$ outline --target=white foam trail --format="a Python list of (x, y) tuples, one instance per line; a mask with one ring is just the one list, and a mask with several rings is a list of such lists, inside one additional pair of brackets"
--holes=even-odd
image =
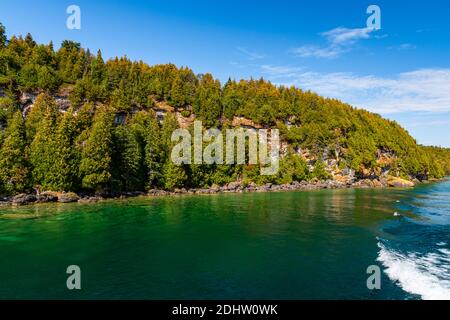
[(392, 281), (396, 281), (404, 290), (410, 293), (419, 295), (425, 300), (450, 300), (450, 269), (448, 264), (442, 263), (450, 258), (450, 252), (447, 250), (439, 250), (440, 253), (429, 253), (423, 256), (413, 253), (405, 255), (393, 250), (389, 249), (382, 243), (378, 243), (380, 250), (377, 260), (381, 262), (386, 267), (385, 272)]

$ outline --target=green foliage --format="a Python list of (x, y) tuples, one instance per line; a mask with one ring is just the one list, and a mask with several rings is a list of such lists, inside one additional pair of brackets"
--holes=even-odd
[[(279, 128), (282, 139), (290, 145), (290, 150), (305, 150), (312, 158), (333, 160), (340, 169), (352, 169), (362, 178), (387, 172), (392, 175), (421, 179), (438, 178), (450, 173), (450, 149), (419, 146), (409, 133), (397, 124), (367, 111), (356, 109), (335, 99), (327, 99), (311, 92), (292, 87), (276, 86), (262, 79), (229, 80), (224, 86), (210, 74), (196, 75), (188, 67), (177, 68), (174, 64), (148, 65), (141, 61), (132, 61), (125, 57), (111, 59), (105, 62), (100, 51), (95, 55), (76, 42), (64, 40), (56, 52), (52, 44), (37, 44), (30, 35), (6, 38), (4, 26), (0, 24), (0, 148), (2, 154), (0, 172), (0, 192), (14, 194), (32, 186), (61, 191), (88, 191), (109, 192), (139, 190), (154, 188), (206, 187), (215, 184), (221, 185), (239, 179), (249, 183), (287, 183), (315, 178), (326, 179), (331, 177), (320, 159), (311, 173), (302, 157), (292, 152), (280, 160), (280, 170), (276, 176), (261, 176), (258, 165), (203, 165), (175, 166), (169, 157), (173, 146), (170, 137), (179, 124), (172, 113), (168, 111), (162, 124), (153, 110), (157, 108), (169, 110), (173, 107), (184, 117), (189, 117), (191, 112), (209, 128), (216, 126), (226, 129), (235, 117), (243, 117), (245, 123)], [(65, 114), (61, 113), (52, 96), (67, 92), (72, 106)], [(20, 118), (20, 95), (25, 92), (37, 95), (36, 102), (24, 109), (25, 120)], [(113, 123), (117, 113), (126, 118), (125, 123)]]
[(57, 115), (59, 112), (57, 105), (54, 101), (48, 94), (42, 93), (37, 97), (33, 107), (31, 109), (26, 118), (25, 126), (26, 128), (26, 134), (28, 143), (32, 142), (41, 123), (47, 114), (51, 114), (53, 116)]
[(163, 182), (163, 170), (162, 166), (166, 160), (168, 154), (164, 147), (164, 143), (161, 136), (160, 127), (157, 120), (155, 115), (152, 115), (148, 122), (147, 129), (144, 136), (145, 142), (144, 153), (145, 151), (145, 166), (148, 179), (147, 186), (148, 188), (152, 188), (162, 186)]
[(187, 180), (187, 176), (184, 168), (183, 165), (177, 165), (172, 162), (173, 161), (169, 161), (163, 166), (164, 184), (164, 188), (168, 190), (173, 190), (176, 188), (180, 188), (184, 186), (185, 186)]
[(213, 79), (212, 75), (208, 74), (202, 76), (197, 91), (193, 106), (194, 111), (204, 123), (203, 124), (204, 126), (209, 127), (217, 126), (219, 122), (219, 118), (221, 114), (222, 107), (221, 106), (221, 86), (219, 81)]
[(72, 110), (68, 110), (63, 116), (58, 126), (55, 136), (55, 156), (53, 165), (49, 174), (53, 178), (52, 185), (52, 189), (59, 191), (74, 191), (79, 187), (78, 174), (78, 170), (80, 159), (80, 154), (74, 146), (74, 139), (75, 141), (77, 131), (76, 124)]
[(37, 128), (30, 146), (30, 160), (33, 169), (32, 172), (33, 181), (34, 185), (41, 186), (43, 189), (56, 190), (55, 179), (56, 179), (55, 174), (57, 170), (54, 162), (57, 154), (57, 147), (56, 134), (58, 122), (60, 116), (59, 111), (55, 108), (48, 106), (43, 113), (41, 119), (36, 125)]
[(2, 185), (5, 193), (11, 194), (23, 192), (27, 187), (29, 183), (29, 165), (25, 155), (26, 144), (25, 133), (25, 127), (23, 118), (21, 112), (17, 111), (11, 119), (5, 134), (5, 138), (0, 149), (0, 185)]
[(186, 183), (187, 177), (186, 171), (183, 165), (178, 165), (174, 164), (170, 156), (171, 155), (172, 147), (176, 144), (171, 141), (172, 133), (179, 127), (176, 118), (171, 114), (167, 114), (162, 125), (161, 132), (161, 136), (160, 138), (162, 145), (161, 151), (162, 150), (160, 162), (164, 163), (162, 167), (162, 175), (163, 187), (170, 190), (183, 186)]
[(112, 114), (105, 108), (97, 111), (95, 116), (93, 125), (85, 146), (82, 150), (80, 167), (80, 171), (82, 179), (82, 186), (89, 190), (94, 190), (100, 193), (106, 191), (111, 181), (111, 176), (112, 146), (113, 136), (112, 134), (113, 118)]
[(181, 68), (176, 74), (175, 78), (173, 81), (170, 93), (170, 97), (169, 102), (175, 107), (183, 107), (192, 104), (195, 94), (198, 81), (196, 77), (190, 69), (186, 68)]
[(111, 168), (113, 191), (130, 191), (143, 190), (144, 185), (142, 161), (142, 151), (137, 137), (128, 126), (122, 125), (118, 125), (113, 129), (112, 144), (112, 157)]
[(5, 28), (1, 22), (0, 25), (0, 48), (3, 48), (5, 45), (7, 40)]
[(324, 162), (320, 160), (317, 160), (314, 166), (314, 168), (311, 174), (312, 178), (316, 178), (319, 180), (326, 180), (331, 178), (331, 174), (326, 171)]

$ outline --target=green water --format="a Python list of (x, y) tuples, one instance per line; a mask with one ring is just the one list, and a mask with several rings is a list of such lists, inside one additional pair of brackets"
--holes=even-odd
[[(140, 198), (122, 201), (110, 201), (94, 204), (54, 204), (12, 209), (0, 209), (0, 298), (63, 299), (329, 299), (401, 299), (415, 297), (408, 294), (383, 273), (381, 290), (370, 291), (366, 286), (366, 270), (369, 265), (382, 265), (377, 259), (379, 254), (378, 237), (383, 237), (385, 226), (397, 221), (392, 212), (402, 210), (396, 201), (407, 202), (418, 191), (414, 190), (326, 190), (307, 192), (237, 194), (151, 198)], [(82, 289), (71, 291), (66, 288), (66, 268), (70, 265), (80, 265)], [(400, 212), (406, 216), (415, 214), (409, 209)], [(427, 190), (434, 187), (426, 186), (419, 190)]]

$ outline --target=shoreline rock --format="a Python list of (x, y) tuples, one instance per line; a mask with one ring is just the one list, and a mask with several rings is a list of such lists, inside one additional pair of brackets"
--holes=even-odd
[[(393, 177), (383, 177), (378, 179), (363, 179), (352, 182), (344, 182), (336, 180), (314, 181), (296, 181), (289, 184), (282, 184), (280, 185), (269, 183), (262, 185), (258, 185), (252, 182), (248, 184), (244, 184), (241, 182), (231, 182), (223, 186), (213, 185), (209, 188), (195, 188), (189, 189), (183, 188), (170, 191), (158, 189), (152, 189), (146, 192), (127, 192), (108, 195), (81, 195), (71, 192), (42, 192), (38, 194), (27, 194), (23, 193), (10, 197), (0, 197), (0, 207), (30, 205), (32, 204), (57, 202), (62, 203), (93, 203), (110, 199), (122, 199), (141, 196), (150, 197), (155, 197), (181, 195), (194, 195), (217, 194), (236, 193), (259, 192), (307, 191), (325, 189), (345, 189), (352, 188), (356, 189), (363, 188), (379, 189), (384, 188), (407, 188), (415, 186), (415, 183), (404, 179)], [(431, 181), (420, 181), (416, 183), (427, 183)]]

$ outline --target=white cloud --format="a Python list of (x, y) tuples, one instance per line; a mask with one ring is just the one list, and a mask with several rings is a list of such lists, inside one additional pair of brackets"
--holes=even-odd
[(325, 37), (332, 45), (339, 46), (345, 45), (352, 44), (356, 42), (361, 39), (367, 39), (370, 37), (370, 33), (376, 29), (370, 28), (358, 28), (352, 29), (340, 27), (327, 31), (320, 34)]
[[(300, 71), (295, 73), (287, 72), (285, 77), (279, 73), (274, 79), (266, 69), (262, 68), (262, 72), (279, 84), (294, 85), (303, 89), (311, 90), (327, 97), (339, 99), (346, 103), (378, 113), (389, 114), (412, 111), (439, 112), (450, 112), (450, 69), (443, 68), (439, 69), (421, 69), (403, 73), (390, 77), (381, 77), (369, 75), (359, 75), (352, 73), (324, 73)], [(277, 70), (283, 70), (279, 66)]]
[(261, 68), (263, 73), (269, 75), (272, 79), (277, 78), (290, 78), (295, 77), (297, 76), (299, 72), (303, 70), (303, 68), (297, 67), (280, 66), (266, 65), (262, 65)]
[(328, 44), (326, 46), (306, 45), (295, 48), (290, 51), (297, 57), (335, 58), (344, 53), (351, 50), (351, 46), (360, 40), (370, 38), (370, 33), (376, 29), (370, 28), (356, 28), (352, 29), (339, 27), (319, 34), (325, 38)]
[(236, 49), (241, 53), (246, 56), (247, 59), (252, 61), (257, 60), (264, 59), (265, 57), (265, 55), (250, 51), (248, 49), (241, 47), (237, 47)]
[(331, 46), (327, 47), (321, 47), (313, 45), (306, 45), (296, 48), (292, 49), (292, 53), (297, 57), (305, 57), (328, 58), (334, 58), (338, 56), (345, 51), (340, 47)]

